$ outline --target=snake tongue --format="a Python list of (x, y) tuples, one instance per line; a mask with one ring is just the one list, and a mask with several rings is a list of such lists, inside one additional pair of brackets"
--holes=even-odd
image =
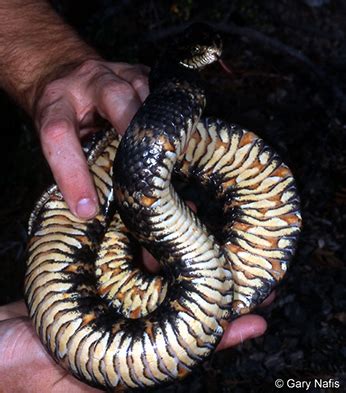
[(220, 57), (218, 60), (218, 62), (221, 66), (224, 71), (230, 75), (234, 76), (234, 72), (230, 69), (229, 65), (228, 67)]

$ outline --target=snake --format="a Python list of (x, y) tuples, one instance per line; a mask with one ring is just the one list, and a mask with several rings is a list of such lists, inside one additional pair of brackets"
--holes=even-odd
[[(293, 175), (277, 154), (256, 134), (222, 120), (202, 116), (206, 101), (205, 85), (200, 70), (221, 58), (222, 42), (217, 34), (206, 30), (196, 36), (190, 32), (183, 35), (179, 49), (169, 49), (153, 68), (150, 77), (150, 94), (131, 122), (124, 136), (118, 136), (114, 129), (107, 129), (84, 148), (100, 202), (99, 214), (89, 221), (73, 216), (56, 184), (46, 190), (35, 206), (30, 218), (27, 266), (25, 281), (25, 297), (30, 316), (38, 336), (46, 349), (59, 365), (87, 384), (112, 391), (155, 386), (182, 378), (213, 353), (230, 321), (250, 311), (267, 297), (273, 288), (283, 277), (296, 248), (301, 222), (298, 193)], [(174, 185), (177, 178), (198, 185), (219, 207), (219, 225), (212, 225), (213, 213), (203, 220), (184, 202)], [(151, 273), (138, 264), (138, 242), (158, 260), (161, 268), (160, 273)]]

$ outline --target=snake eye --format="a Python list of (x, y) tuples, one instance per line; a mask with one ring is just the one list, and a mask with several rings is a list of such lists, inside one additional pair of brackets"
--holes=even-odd
[(193, 47), (192, 52), (193, 55), (200, 53), (201, 49), (201, 47), (197, 45), (198, 46)]

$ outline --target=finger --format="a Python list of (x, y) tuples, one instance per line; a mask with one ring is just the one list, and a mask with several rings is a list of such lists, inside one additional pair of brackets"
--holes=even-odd
[(189, 206), (189, 207), (195, 214), (197, 211), (197, 207), (195, 203), (191, 201), (185, 201), (186, 205)]
[(274, 289), (268, 296), (258, 307), (265, 307), (271, 304), (274, 300), (276, 296), (276, 293)]
[(217, 351), (225, 349), (229, 347), (235, 346), (249, 339), (257, 337), (263, 335), (267, 328), (267, 324), (265, 320), (261, 317), (257, 315), (247, 315), (239, 318), (231, 322), (228, 326), (217, 348)]
[(142, 249), (142, 257), (143, 263), (150, 273), (158, 273), (160, 270), (160, 266), (158, 262), (147, 249), (143, 248)]
[(142, 65), (133, 65), (135, 66), (124, 65), (124, 67), (119, 66), (117, 73), (120, 77), (130, 83), (135, 90), (143, 103), (149, 94), (149, 86), (148, 81), (149, 67)]
[(97, 103), (97, 109), (101, 115), (105, 118), (114, 126), (118, 133), (123, 134), (126, 130), (130, 122), (142, 103), (137, 93), (130, 83), (118, 77), (113, 74), (109, 73), (109, 75), (103, 75), (102, 82), (99, 82), (96, 92), (95, 102)]
[(60, 190), (73, 214), (83, 219), (88, 219), (93, 217), (98, 211), (98, 201), (97, 196), (83, 151), (77, 133), (77, 121), (73, 109), (73, 105), (65, 98), (61, 98), (39, 111), (37, 116), (38, 120), (38, 126), (43, 152), (48, 162)]
[(31, 321), (27, 318), (18, 318), (4, 322), (0, 322), (0, 392), (45, 392), (96, 393), (102, 391), (95, 388), (86, 386), (83, 382), (79, 381), (54, 362), (39, 340), (32, 327)]

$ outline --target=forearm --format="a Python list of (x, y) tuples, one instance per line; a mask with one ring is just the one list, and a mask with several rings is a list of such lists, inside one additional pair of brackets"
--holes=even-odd
[(58, 16), (46, 0), (0, 0), (0, 86), (5, 90), (32, 116), (35, 102), (41, 90), (49, 81), (61, 76), (70, 71), (74, 67), (86, 60), (99, 58), (97, 53), (80, 39), (76, 33)]
[(58, 186), (72, 213), (80, 218), (89, 219), (95, 216), (98, 210), (98, 198), (79, 138), (100, 128), (99, 116), (106, 120), (120, 133), (124, 133), (130, 121), (148, 94), (147, 68), (141, 65), (132, 65), (124, 63), (110, 63), (103, 60), (96, 52), (80, 39), (70, 26), (66, 25), (54, 11), (47, 0), (0, 0), (0, 87), (6, 90), (27, 112), (33, 119), (39, 135), (43, 153), (50, 166)]

